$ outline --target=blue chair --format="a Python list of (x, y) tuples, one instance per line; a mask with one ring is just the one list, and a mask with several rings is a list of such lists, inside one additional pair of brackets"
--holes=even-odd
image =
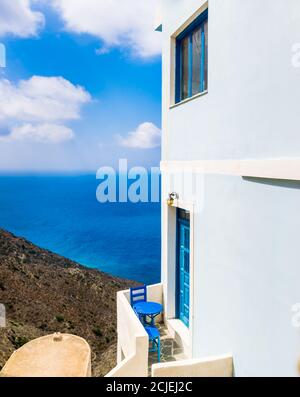
[(145, 285), (138, 287), (130, 288), (130, 303), (133, 309), (143, 324), (145, 319), (140, 317), (137, 312), (135, 308), (135, 304), (142, 302), (147, 302), (147, 289), (146, 285)]
[(143, 286), (132, 288), (130, 288), (130, 303), (133, 308), (134, 306), (134, 304), (141, 302), (146, 302), (147, 300), (147, 289), (146, 285), (143, 285)]
[(149, 352), (157, 352), (158, 358), (158, 362), (160, 362), (161, 356), (161, 348), (160, 335), (158, 329), (154, 326), (145, 326), (145, 329), (149, 337), (149, 343), (153, 345), (149, 347)]

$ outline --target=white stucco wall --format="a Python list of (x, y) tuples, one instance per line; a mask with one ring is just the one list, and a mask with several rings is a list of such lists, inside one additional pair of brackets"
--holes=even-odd
[[(191, 177), (179, 175), (163, 180), (163, 200), (171, 190), (177, 192), (184, 207), (193, 207), (193, 263), (191, 301), (193, 306), (191, 335), (193, 359), (232, 352), (234, 361), (235, 375), (240, 376), (272, 376), (297, 375), (297, 362), (300, 355), (300, 330), (292, 326), (292, 306), (300, 301), (299, 282), (300, 274), (298, 240), (300, 225), (300, 182), (284, 181), (273, 179), (246, 178), (236, 175), (210, 174), (193, 176), (198, 189), (192, 190), (183, 183)], [(300, 40), (300, 2), (296, 0), (209, 0), (209, 86), (207, 94), (186, 103), (170, 109), (172, 67), (170, 36), (206, 1), (196, 0), (164, 0), (163, 41), (163, 160), (167, 162), (177, 160), (266, 159), (300, 157), (300, 113), (298, 109), (300, 101), (300, 68), (292, 67), (292, 45)], [(174, 234), (170, 229), (165, 207), (163, 211), (163, 278), (167, 311), (174, 312), (173, 296), (175, 292)]]
[(231, 355), (215, 357), (210, 357), (202, 359), (195, 359), (178, 361), (166, 363), (153, 364), (152, 368), (152, 377), (188, 377), (186, 378), (195, 377), (233, 377), (233, 360)]
[[(192, 337), (191, 345), (193, 359), (232, 352), (236, 376), (297, 376), (297, 362), (300, 357), (300, 329), (292, 326), (292, 306), (300, 301), (299, 281), (300, 275), (299, 261), (300, 199), (300, 182), (218, 175), (196, 176), (202, 193), (195, 197), (193, 219), (193, 262), (191, 266), (191, 283), (195, 286), (191, 291), (192, 316), (190, 333)], [(163, 261), (163, 267), (167, 312), (174, 317), (175, 283), (171, 282), (175, 279), (174, 246), (172, 240), (176, 237), (170, 234), (164, 245), (164, 252), (170, 250), (169, 255)], [(187, 198), (180, 178), (175, 177), (171, 187), (178, 192), (184, 203)], [(169, 214), (175, 213), (172, 207)]]
[(292, 66), (292, 48), (295, 43), (300, 43), (300, 2), (296, 0), (209, 0), (209, 25), (208, 94), (182, 105), (169, 110), (172, 84), (171, 43), (170, 37), (206, 1), (200, 0), (163, 0), (163, 160), (184, 160), (250, 158), (298, 156), (300, 151), (299, 127), (300, 79), (300, 67), (296, 68)]
[(285, 182), (266, 180), (246, 180), (236, 177), (210, 176), (205, 178), (205, 195), (203, 211), (197, 215), (195, 255), (197, 259), (194, 276), (198, 287), (194, 292), (195, 306), (197, 310), (194, 321), (194, 340), (199, 342), (194, 344), (194, 356), (200, 356), (228, 351), (233, 353), (236, 375), (253, 376), (290, 376), (297, 375), (297, 362), (300, 356), (300, 330), (292, 326), (292, 306), (300, 301), (299, 282), (300, 275), (299, 260), (299, 241), (300, 215), (298, 210), (300, 199), (300, 182)]

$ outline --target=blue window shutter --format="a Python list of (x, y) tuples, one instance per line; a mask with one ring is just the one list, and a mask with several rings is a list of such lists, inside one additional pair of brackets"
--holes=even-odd
[(207, 60), (205, 53), (205, 41), (206, 39), (204, 26), (208, 19), (208, 8), (186, 28), (181, 34), (177, 36), (176, 41), (175, 68), (175, 103), (179, 103), (183, 98), (182, 93), (183, 89), (182, 85), (183, 83), (182, 79), (183, 75), (182, 48), (182, 39), (188, 39), (188, 70), (186, 71), (188, 75), (188, 85), (187, 97), (189, 98), (193, 96), (193, 34), (195, 30), (201, 28), (201, 48), (200, 71), (200, 77), (199, 92), (203, 92), (207, 87), (207, 83), (205, 80), (205, 69)]
[(182, 70), (181, 51), (181, 43), (182, 42), (178, 41), (176, 43), (176, 56), (175, 75), (175, 102), (177, 103), (181, 101), (181, 90)]
[(203, 28), (201, 30), (201, 58), (200, 77), (200, 92), (203, 92), (204, 90), (204, 81), (205, 63), (205, 38), (204, 25)]
[(192, 33), (189, 38), (189, 71), (188, 88), (188, 96), (191, 97), (192, 95), (192, 87), (193, 69), (193, 38)]

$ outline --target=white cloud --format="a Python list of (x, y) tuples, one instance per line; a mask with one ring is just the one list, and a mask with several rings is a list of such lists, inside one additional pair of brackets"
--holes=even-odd
[(62, 17), (66, 25), (66, 29), (76, 33), (87, 33), (98, 37), (103, 43), (105, 49), (100, 49), (99, 53), (107, 51), (108, 48), (115, 47), (127, 48), (137, 57), (148, 58), (161, 54), (161, 34), (155, 32), (155, 17), (161, 0), (53, 0), (53, 5)]
[(73, 84), (61, 77), (50, 77), (34, 76), (28, 80), (23, 80), (16, 84), (13, 84), (9, 81), (5, 79), (0, 80), (0, 121), (2, 128), (8, 130), (9, 134), (0, 138), (2, 142), (7, 142), (29, 140), (46, 143), (57, 143), (68, 140), (73, 139), (73, 132), (62, 123), (80, 118), (80, 114), (81, 106), (91, 100), (90, 94), (82, 87), (73, 85)]
[(42, 13), (32, 10), (31, 5), (32, 1), (28, 0), (0, 0), (0, 36), (11, 35), (22, 37), (28, 37), (36, 35), (39, 30), (44, 26), (44, 17)]
[(17, 127), (13, 127), (9, 135), (3, 136), (0, 137), (0, 141), (4, 142), (23, 141), (31, 141), (39, 143), (52, 143), (54, 144), (72, 140), (74, 138), (74, 134), (72, 130), (66, 126), (54, 124), (40, 124), (36, 125), (28, 124), (24, 124)]
[(135, 131), (131, 132), (125, 137), (118, 135), (117, 138), (119, 145), (124, 147), (142, 149), (151, 149), (159, 147), (161, 144), (161, 130), (152, 123), (150, 122), (145, 122), (140, 124)]
[(10, 81), (4, 79), (0, 80), (0, 119), (7, 118), (12, 118), (25, 121), (44, 120), (42, 121), (61, 120), (69, 120), (79, 118), (80, 106), (90, 100), (90, 96), (82, 87), (76, 86), (61, 77), (48, 77), (34, 76), (28, 80), (22, 80), (17, 85), (13, 85)]

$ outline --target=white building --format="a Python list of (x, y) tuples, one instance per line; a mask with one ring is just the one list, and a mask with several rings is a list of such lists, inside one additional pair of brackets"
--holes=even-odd
[[(163, 40), (163, 86), (162, 201), (162, 284), (148, 287), (149, 299), (164, 303), (164, 322), (172, 336), (182, 345), (186, 358), (191, 360), (154, 365), (153, 375), (180, 375), (291, 376), (297, 376), (297, 363), (300, 356), (300, 318), (296, 305), (300, 300), (300, 262), (299, 258), (300, 210), (300, 0), (163, 0), (162, 36)], [(120, 292), (118, 298), (119, 365), (109, 375), (146, 375), (148, 355), (148, 338), (130, 307), (127, 292)], [(170, 192), (176, 193), (174, 202), (166, 203)]]

